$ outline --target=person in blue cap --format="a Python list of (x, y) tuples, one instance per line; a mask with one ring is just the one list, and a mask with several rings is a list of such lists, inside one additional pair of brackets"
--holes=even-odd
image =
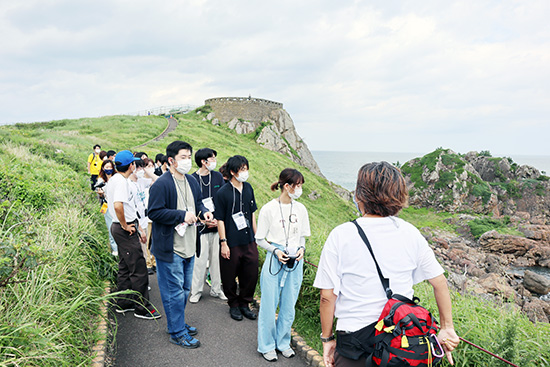
[(129, 185), (128, 178), (136, 169), (135, 158), (129, 150), (123, 150), (116, 155), (115, 162), (116, 173), (109, 181), (107, 199), (108, 197), (108, 207), (113, 220), (111, 227), (111, 233), (117, 244), (119, 255), (119, 265), (117, 277), (118, 291), (131, 290), (137, 291), (139, 295), (125, 295), (117, 298), (116, 312), (124, 314), (125, 312), (134, 311), (134, 317), (145, 319), (156, 319), (162, 316), (150, 303), (148, 288), (149, 284), (147, 268), (140, 242), (145, 243), (147, 239), (145, 232), (139, 225), (138, 216), (136, 205), (137, 193), (133, 185)]

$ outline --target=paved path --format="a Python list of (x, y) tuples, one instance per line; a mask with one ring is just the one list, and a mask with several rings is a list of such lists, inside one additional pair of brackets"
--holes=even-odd
[(251, 367), (255, 366), (302, 367), (308, 364), (299, 355), (288, 360), (280, 355), (276, 363), (267, 362), (256, 350), (257, 346), (257, 322), (246, 319), (239, 321), (232, 320), (229, 315), (229, 309), (226, 302), (209, 296), (209, 287), (205, 284), (205, 294), (197, 304), (188, 304), (186, 311), (186, 322), (199, 329), (199, 333), (196, 337), (200, 340), (201, 346), (196, 349), (184, 349), (169, 342), (169, 336), (165, 333), (166, 321), (155, 275), (149, 277), (151, 289), (150, 294), (151, 301), (164, 316), (157, 320), (144, 320), (135, 318), (131, 312), (125, 315), (117, 314), (118, 328), (116, 339), (117, 350), (114, 365), (118, 367), (209, 366)]
[(144, 147), (149, 144), (153, 142), (159, 141), (163, 139), (165, 137), (171, 132), (175, 130), (178, 125), (178, 121), (175, 118), (171, 117), (167, 117), (168, 123), (167, 127), (160, 135), (145, 143), (135, 147), (133, 148), (139, 148)]

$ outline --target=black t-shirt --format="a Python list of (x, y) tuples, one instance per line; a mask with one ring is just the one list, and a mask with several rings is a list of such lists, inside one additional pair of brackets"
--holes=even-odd
[[(215, 207), (216, 209), (214, 215), (216, 219), (224, 221), (228, 247), (244, 246), (254, 241), (254, 232), (252, 226), (252, 213), (256, 211), (257, 207), (252, 186), (248, 183), (244, 181), (243, 186), (242, 193), (230, 183), (223, 185), (216, 194), (214, 198)], [(238, 230), (234, 221), (232, 215), (240, 212), (242, 211), (248, 227)]]
[[(192, 174), (199, 184), (201, 189), (201, 200), (211, 197), (214, 201), (214, 196), (225, 182), (221, 173), (214, 171), (210, 172), (210, 175), (203, 176), (199, 176), (198, 170)], [(205, 233), (217, 232), (217, 227), (208, 228), (204, 226), (204, 229), (200, 230), (200, 234)]]

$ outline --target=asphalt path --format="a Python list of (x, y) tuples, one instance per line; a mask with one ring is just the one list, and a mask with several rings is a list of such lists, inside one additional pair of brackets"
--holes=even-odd
[(286, 359), (279, 353), (277, 362), (273, 363), (266, 361), (257, 351), (257, 321), (245, 319), (241, 321), (236, 321), (230, 318), (227, 303), (209, 295), (209, 287), (205, 284), (203, 296), (199, 302), (195, 304), (188, 303), (186, 310), (186, 322), (191, 325), (197, 327), (199, 332), (197, 336), (201, 343), (200, 347), (195, 349), (185, 349), (169, 342), (169, 336), (166, 332), (166, 321), (158, 288), (156, 275), (149, 276), (151, 290), (150, 299), (164, 317), (156, 320), (145, 320), (134, 317), (133, 313), (129, 312), (124, 315), (115, 313), (118, 326), (116, 337), (116, 356), (114, 356), (114, 365), (119, 367), (206, 366), (281, 366), (290, 367), (307, 366), (306, 361), (297, 354), (294, 358)]

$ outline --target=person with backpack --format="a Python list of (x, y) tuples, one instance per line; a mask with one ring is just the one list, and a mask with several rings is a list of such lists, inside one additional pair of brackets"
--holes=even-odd
[[(449, 362), (453, 364), (451, 352), (460, 342), (454, 329), (450, 296), (444, 272), (424, 237), (413, 225), (395, 216), (407, 203), (408, 193), (405, 181), (399, 170), (386, 162), (367, 163), (359, 170), (354, 200), (361, 215), (356, 221), (339, 225), (330, 233), (323, 248), (314, 286), (321, 290), (320, 311), (324, 362), (326, 366), (364, 366), (368, 363), (384, 366), (424, 366), (435, 365), (444, 352)], [(436, 340), (435, 334), (437, 327), (429, 312), (413, 301), (413, 285), (425, 280), (432, 285), (439, 312), (441, 328)], [(422, 330), (412, 337), (411, 332), (418, 324)], [(336, 317), (336, 339), (333, 333), (333, 324)]]

